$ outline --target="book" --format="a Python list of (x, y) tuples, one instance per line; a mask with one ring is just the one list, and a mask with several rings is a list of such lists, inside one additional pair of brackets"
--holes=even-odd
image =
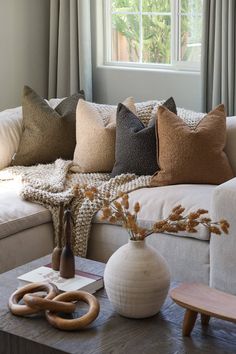
[(92, 294), (98, 290), (104, 287), (103, 278), (102, 276), (97, 275), (90, 273), (77, 270), (76, 269), (74, 278), (67, 279), (60, 277), (59, 271), (56, 271), (51, 268), (51, 264), (43, 266), (21, 275), (17, 278), (19, 283), (19, 288), (27, 284), (37, 282), (49, 282), (55, 284), (61, 292), (81, 290), (86, 291)]

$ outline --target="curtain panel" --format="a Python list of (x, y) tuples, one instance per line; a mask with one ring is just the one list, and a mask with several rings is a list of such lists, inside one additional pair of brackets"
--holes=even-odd
[(92, 71), (91, 48), (91, 35), (90, 12), (90, 0), (50, 0), (50, 25), (49, 48), (49, 61), (48, 84), (48, 94), (49, 98), (54, 97), (64, 97), (79, 91), (80, 89), (84, 89), (87, 101), (92, 99)]
[(208, 112), (215, 106), (224, 102), (228, 115), (236, 115), (236, 30), (236, 0), (203, 0), (203, 27), (202, 62), (202, 92), (203, 112)]

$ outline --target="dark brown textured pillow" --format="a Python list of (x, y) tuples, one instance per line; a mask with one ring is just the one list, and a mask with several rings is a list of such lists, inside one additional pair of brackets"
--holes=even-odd
[(157, 123), (158, 127), (159, 155), (159, 164), (160, 170), (152, 177), (151, 186), (160, 186), (183, 183), (214, 184), (220, 184), (234, 177), (233, 173), (227, 157), (223, 150), (225, 146), (226, 138), (226, 117), (224, 105), (219, 105), (201, 120), (195, 129), (190, 129), (182, 119), (163, 106), (159, 107)]
[[(123, 105), (121, 103), (117, 109), (116, 134), (116, 140), (115, 163), (111, 174), (111, 178), (124, 173), (133, 173), (137, 175), (152, 175), (158, 168), (156, 153), (156, 137), (155, 120), (151, 120), (147, 128), (136, 115)], [(174, 99), (171, 96), (163, 105), (176, 113), (176, 107)]]
[(76, 107), (79, 99), (84, 97), (84, 92), (82, 91), (71, 96), (62, 101), (55, 109), (51, 108), (45, 100), (29, 87), (25, 85), (23, 93), (23, 100), (22, 104), (23, 114), (23, 131), (19, 147), (12, 162), (12, 165), (23, 165), (27, 166), (39, 163), (49, 163), (54, 161), (58, 158), (69, 159), (73, 159), (73, 155), (76, 143)]

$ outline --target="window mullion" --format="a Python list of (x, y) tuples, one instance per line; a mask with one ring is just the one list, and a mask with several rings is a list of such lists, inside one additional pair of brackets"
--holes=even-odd
[(139, 20), (140, 26), (140, 35), (139, 39), (140, 37), (139, 43), (140, 41), (139, 46), (139, 62), (142, 63), (143, 61), (143, 25), (142, 8), (142, 0), (139, 0), (139, 9), (140, 15), (139, 13), (140, 18), (140, 22)]
[(105, 46), (106, 58), (110, 61), (112, 61), (112, 44), (113, 46), (112, 39), (112, 18), (111, 5), (111, 1), (113, 0), (106, 0), (104, 1), (105, 5), (104, 14), (106, 19), (107, 19), (105, 24), (106, 32), (106, 41)]
[(179, 4), (179, 0), (171, 0), (171, 24), (172, 22), (171, 31), (171, 64), (174, 65), (175, 65), (178, 59), (178, 45), (179, 39), (178, 41), (179, 34), (178, 25), (179, 27), (178, 18)]
[(179, 62), (181, 59), (181, 10), (182, 6), (181, 1), (183, 0), (178, 0), (177, 18), (177, 28), (176, 30), (178, 43), (177, 41), (177, 61)]

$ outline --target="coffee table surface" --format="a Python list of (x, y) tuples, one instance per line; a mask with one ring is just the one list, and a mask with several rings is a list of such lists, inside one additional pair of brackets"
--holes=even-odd
[[(217, 320), (212, 320), (211, 325), (203, 332), (200, 324), (196, 324), (191, 338), (182, 338), (182, 323), (184, 310), (175, 304), (168, 297), (160, 313), (152, 318), (139, 320), (129, 319), (120, 316), (114, 311), (105, 294), (105, 290), (101, 290), (96, 293), (101, 308), (99, 316), (90, 326), (83, 330), (75, 332), (66, 332), (57, 330), (50, 326), (44, 318), (40, 316), (33, 318), (22, 318), (14, 316), (9, 312), (7, 305), (9, 296), (17, 287), (17, 276), (50, 262), (50, 257), (46, 256), (10, 271), (0, 275), (0, 354), (55, 354), (59, 353), (104, 354), (112, 353), (127, 354), (146, 354), (201, 353), (210, 353), (219, 354), (236, 352), (236, 329), (235, 325)], [(105, 265), (101, 263), (80, 258), (76, 258), (77, 268), (102, 275)]]

